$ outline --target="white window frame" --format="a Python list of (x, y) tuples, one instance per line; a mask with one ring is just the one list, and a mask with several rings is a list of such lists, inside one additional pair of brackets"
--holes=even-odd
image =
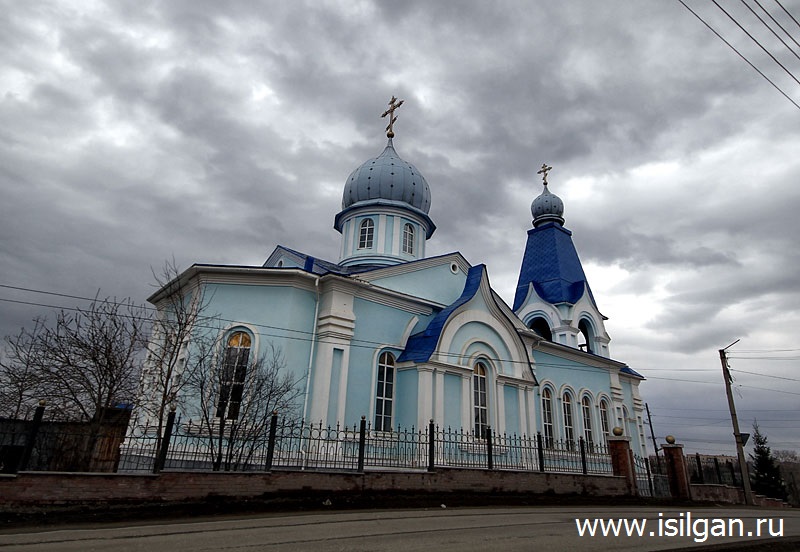
[(553, 407), (553, 393), (549, 388), (545, 388), (542, 392), (541, 400), (542, 404), (542, 416), (544, 439), (544, 444), (545, 448), (552, 448), (554, 445), (554, 430)]
[(359, 226), (359, 234), (358, 249), (372, 249), (374, 244), (375, 224), (372, 218), (367, 218), (362, 220)]
[(377, 383), (374, 425), (374, 430), (390, 432), (392, 428), (395, 379), (396, 374), (395, 367), (395, 358), (393, 354), (387, 351), (380, 354), (378, 362), (376, 379)]
[(574, 446), (576, 439), (575, 440), (574, 416), (572, 396), (569, 392), (564, 392), (562, 396), (562, 403), (564, 438), (566, 447), (571, 450)]
[(604, 442), (607, 444), (610, 435), (609, 412), (608, 401), (605, 399), (601, 399), (599, 404), (599, 408), (601, 425), (601, 431), (604, 438)]
[(487, 377), (488, 369), (486, 364), (479, 360), (475, 365), (473, 371), (473, 400), (474, 432), (475, 438), (482, 439), (486, 438), (486, 430), (489, 426), (488, 421), (488, 404)]
[(592, 407), (590, 398), (586, 395), (584, 395), (581, 401), (581, 405), (583, 424), (585, 442), (590, 446), (594, 446), (594, 436), (592, 420)]
[(415, 231), (413, 225), (409, 223), (405, 223), (403, 227), (402, 252), (405, 254), (414, 255), (414, 249)]

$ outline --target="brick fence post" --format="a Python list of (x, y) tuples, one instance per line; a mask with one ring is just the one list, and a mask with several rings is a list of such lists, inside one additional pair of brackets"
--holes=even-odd
[(683, 451), (683, 445), (674, 444), (674, 437), (671, 443), (665, 444), (661, 447), (666, 460), (667, 474), (669, 484), (670, 492), (673, 498), (684, 499), (688, 500), (691, 498), (690, 491), (690, 486), (686, 461)]
[(628, 494), (632, 496), (636, 495), (635, 475), (630, 446), (630, 438), (628, 437), (615, 435), (608, 438), (608, 447), (612, 465), (613, 475), (623, 477), (625, 480)]

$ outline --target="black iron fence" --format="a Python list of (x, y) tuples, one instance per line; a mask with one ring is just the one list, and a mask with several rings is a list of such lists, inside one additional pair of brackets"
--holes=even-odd
[[(495, 432), (489, 427), (481, 437), (470, 431), (437, 426), (432, 422), (426, 427), (377, 431), (364, 419), (352, 426), (315, 424), (273, 416), (265, 426), (257, 428), (233, 423), (211, 427), (183, 421), (172, 411), (163, 427), (134, 427), (120, 433), (120, 425), (107, 425), (88, 433), (86, 427), (42, 423), (41, 419), (0, 424), (0, 470), (100, 471), (130, 473), (156, 473), (166, 470), (227, 471), (309, 470), (355, 472), (384, 469), (430, 471), (440, 468), (462, 468), (603, 475), (613, 475), (611, 457), (606, 445), (583, 440), (546, 440), (540, 433), (530, 436)], [(645, 460), (633, 455), (639, 495), (655, 496), (651, 474)]]
[(718, 484), (742, 487), (741, 474), (739, 467), (738, 459), (731, 457), (725, 457), (696, 454), (695, 455), (686, 457), (691, 483), (700, 484)]
[(365, 419), (351, 426), (312, 424), (294, 420), (279, 420), (277, 415), (272, 417), (268, 430), (255, 435), (231, 426), (212, 428), (202, 427), (192, 422), (184, 423), (172, 416), (167, 422), (164, 437), (160, 439), (151, 427), (132, 432), (121, 448), (119, 472), (175, 470), (267, 471), (273, 468), (307, 470), (362, 471), (370, 469), (429, 470), (442, 467), (595, 474), (611, 475), (613, 470), (607, 446), (580, 439), (576, 441), (544, 441), (540, 433), (533, 436), (494, 433), (489, 427), (483, 439), (465, 430), (439, 427), (431, 423), (425, 428), (398, 429), (390, 431), (375, 431)]

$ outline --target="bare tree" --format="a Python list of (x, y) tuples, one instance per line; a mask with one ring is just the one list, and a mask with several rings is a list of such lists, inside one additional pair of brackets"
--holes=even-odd
[(106, 409), (120, 403), (132, 403), (136, 395), (136, 387), (148, 321), (145, 311), (128, 299), (120, 301), (108, 298), (94, 300), (85, 308), (57, 311), (54, 324), (41, 317), (35, 320), (33, 331), (22, 329), (18, 335), (6, 338), (5, 360), (0, 364), (2, 382), (12, 384), (5, 391), (4, 403), (9, 413), (16, 416), (24, 414), (23, 407), (34, 399), (46, 399), (52, 416), (69, 420), (93, 420)]
[(778, 462), (800, 462), (800, 456), (796, 450), (790, 450), (784, 449), (774, 451), (773, 455)]
[(15, 419), (26, 419), (34, 405), (42, 397), (39, 390), (37, 369), (38, 363), (38, 355), (36, 351), (38, 336), (44, 324), (44, 320), (36, 317), (32, 331), (22, 328), (15, 336), (5, 336), (5, 348), (0, 354), (0, 416)]
[(155, 284), (159, 289), (153, 300), (158, 311), (153, 321), (152, 330), (147, 348), (147, 356), (140, 384), (140, 417), (153, 424), (157, 437), (162, 435), (167, 415), (172, 406), (181, 407), (186, 399), (184, 390), (192, 380), (194, 368), (208, 363), (203, 355), (212, 353), (218, 331), (214, 331), (218, 325), (216, 316), (208, 315), (208, 302), (201, 285), (184, 277), (173, 259), (164, 263), (160, 273), (153, 272)]
[(192, 414), (198, 418), (197, 431), (205, 438), (212, 453), (214, 469), (237, 470), (249, 464), (256, 451), (266, 446), (270, 422), (273, 412), (279, 411), (288, 416), (296, 414), (297, 400), (301, 393), (298, 383), (287, 370), (282, 350), (269, 342), (264, 353), (254, 359), (243, 359), (241, 354), (229, 347), (219, 347), (215, 353), (197, 356), (205, 360), (194, 369), (191, 384), (196, 402)]

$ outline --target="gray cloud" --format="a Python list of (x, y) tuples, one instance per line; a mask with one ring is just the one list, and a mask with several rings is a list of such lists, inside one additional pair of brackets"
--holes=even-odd
[[(716, 349), (741, 336), (749, 349), (776, 349), (792, 343), (800, 309), (799, 267), (800, 208), (797, 111), (677, 3), (616, 1), (599, 3), (441, 2), (367, 3), (269, 2), (122, 2), (93, 6), (63, 1), (14, 5), (0, 30), (0, 283), (83, 296), (97, 292), (142, 300), (151, 293), (151, 268), (174, 256), (183, 268), (194, 262), (260, 264), (277, 243), (336, 261), (340, 236), (331, 227), (348, 173), (385, 146), (381, 113), (391, 94), (406, 99), (397, 127), (396, 150), (426, 176), (432, 188), (432, 217), (439, 227), (427, 250), (433, 255), (459, 249), (472, 263), (487, 263), (493, 285), (510, 302), (530, 222), (529, 202), (542, 190), (536, 171), (543, 161), (554, 166), (550, 188), (565, 200), (567, 221), (584, 262), (600, 271), (592, 289), (609, 320), (614, 355), (654, 378), (642, 387), (663, 416), (706, 400), (709, 385), (655, 379), (666, 371), (714, 364)], [(0, 301), (0, 331), (9, 335), (47, 308)], [(742, 41), (712, 7), (696, 7), (788, 91), (797, 90)], [(69, 300), (4, 289), (0, 299), (70, 306)], [(708, 439), (708, 431), (686, 427), (669, 432)], [(750, 390), (742, 397), (744, 409), (765, 398)], [(780, 441), (797, 440), (797, 430), (777, 429)], [(793, 406), (792, 395), (772, 395), (765, 400)], [(603, 269), (619, 271), (618, 281), (602, 282)]]

